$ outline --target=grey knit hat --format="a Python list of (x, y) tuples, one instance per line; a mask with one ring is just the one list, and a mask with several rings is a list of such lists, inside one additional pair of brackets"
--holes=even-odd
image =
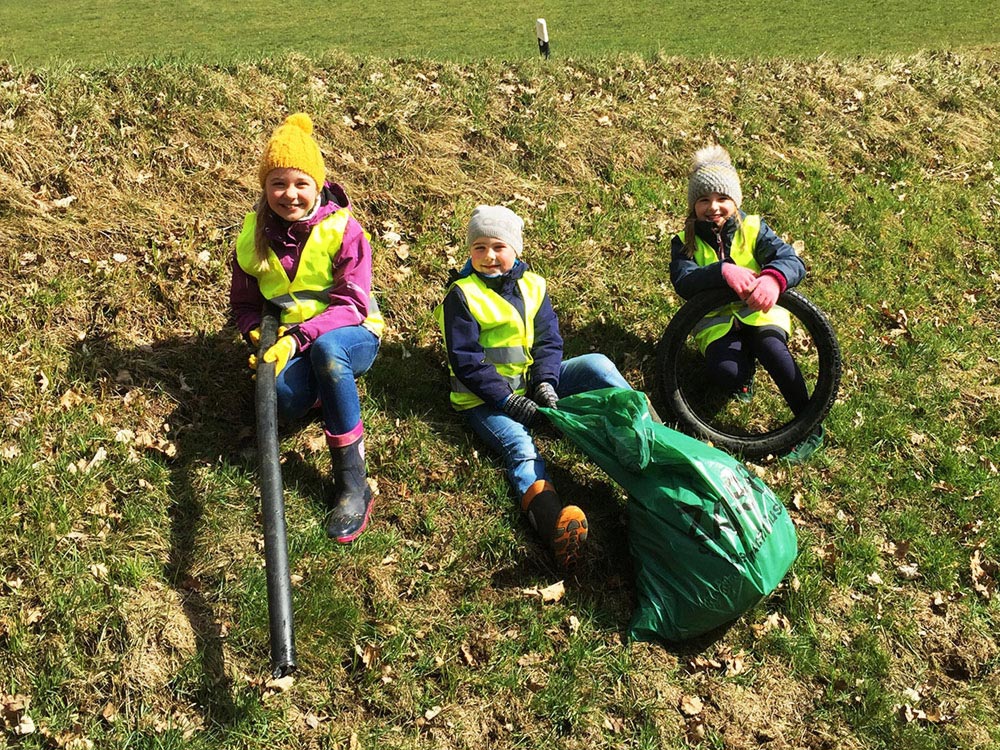
[(503, 241), (513, 249), (517, 256), (521, 256), (523, 249), (522, 231), (524, 222), (520, 217), (511, 210), (503, 206), (478, 205), (474, 210), (471, 216), (467, 232), (467, 247), (471, 247), (476, 240), (482, 237), (492, 237)]
[(729, 196), (739, 209), (742, 202), (742, 192), (739, 177), (726, 150), (720, 146), (716, 145), (699, 149), (693, 158), (688, 190), (688, 205), (690, 210), (699, 198), (714, 192)]

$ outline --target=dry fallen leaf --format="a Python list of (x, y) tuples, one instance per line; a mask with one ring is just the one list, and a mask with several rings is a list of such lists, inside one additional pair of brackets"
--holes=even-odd
[(977, 547), (974, 551), (970, 559), (970, 569), (973, 588), (978, 593), (985, 599), (990, 599), (995, 589), (995, 583), (994, 576), (997, 572), (997, 568), (996, 564), (982, 559), (981, 552), (981, 547)]
[(274, 690), (281, 693), (286, 692), (294, 685), (294, 678), (291, 674), (280, 678), (272, 678), (265, 683), (265, 689)]
[(67, 410), (83, 402), (83, 397), (72, 389), (68, 389), (59, 400), (60, 409)]
[(701, 713), (703, 709), (703, 703), (698, 696), (685, 695), (681, 697), (679, 704), (679, 709), (685, 716), (695, 716)]
[(562, 580), (542, 589), (535, 588), (523, 589), (522, 593), (532, 597), (536, 596), (540, 597), (543, 603), (552, 603), (557, 602), (562, 599), (565, 594), (564, 582)]
[(700, 744), (706, 738), (706, 728), (703, 720), (699, 717), (691, 717), (686, 720), (685, 725), (685, 730), (686, 738), (688, 743), (694, 745)]
[(751, 628), (758, 638), (773, 630), (780, 630), (786, 632), (791, 632), (791, 624), (787, 617), (779, 613), (772, 613), (767, 616), (763, 623), (756, 623), (751, 625)]
[(36, 729), (33, 719), (27, 714), (23, 714), (20, 718), (17, 724), (13, 729), (15, 735), (22, 736), (34, 733)]
[(613, 734), (620, 734), (624, 728), (624, 722), (617, 717), (605, 716), (603, 724), (604, 728), (611, 732)]
[(379, 647), (372, 644), (367, 644), (363, 646), (355, 644), (355, 652), (365, 669), (370, 669), (380, 655), (380, 651)]

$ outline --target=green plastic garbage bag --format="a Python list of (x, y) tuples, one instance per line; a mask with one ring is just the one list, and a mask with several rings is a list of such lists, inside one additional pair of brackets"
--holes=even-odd
[(730, 455), (651, 420), (645, 394), (627, 389), (609, 388), (560, 399), (557, 409), (540, 410), (628, 493), (628, 539), (636, 571), (637, 607), (629, 627), (629, 636), (636, 640), (682, 640), (699, 635), (731, 621), (775, 589), (798, 554), (794, 527), (783, 505), (763, 482)]

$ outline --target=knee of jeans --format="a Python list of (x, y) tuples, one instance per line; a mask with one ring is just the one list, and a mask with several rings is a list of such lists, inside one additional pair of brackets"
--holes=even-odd
[(610, 385), (617, 385), (623, 381), (623, 378), (615, 365), (607, 356), (599, 353), (593, 353), (586, 356), (588, 365), (595, 374), (601, 381)]
[(317, 377), (322, 381), (335, 384), (348, 380), (354, 381), (353, 371), (349, 365), (336, 359), (328, 359), (323, 362), (322, 367), (314, 367)]
[(507, 458), (510, 465), (515, 466), (522, 463), (529, 462), (533, 462), (539, 460), (539, 455), (532, 441), (524, 444), (519, 444), (513, 447), (508, 451)]

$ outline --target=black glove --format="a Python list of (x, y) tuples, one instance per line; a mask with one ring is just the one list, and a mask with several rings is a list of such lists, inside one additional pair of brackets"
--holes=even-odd
[(517, 421), (526, 426), (530, 425), (537, 412), (537, 404), (532, 400), (517, 394), (511, 394), (503, 404), (503, 411)]
[(557, 408), (558, 397), (554, 388), (550, 383), (542, 382), (535, 387), (532, 398), (534, 402), (541, 406), (553, 409)]

